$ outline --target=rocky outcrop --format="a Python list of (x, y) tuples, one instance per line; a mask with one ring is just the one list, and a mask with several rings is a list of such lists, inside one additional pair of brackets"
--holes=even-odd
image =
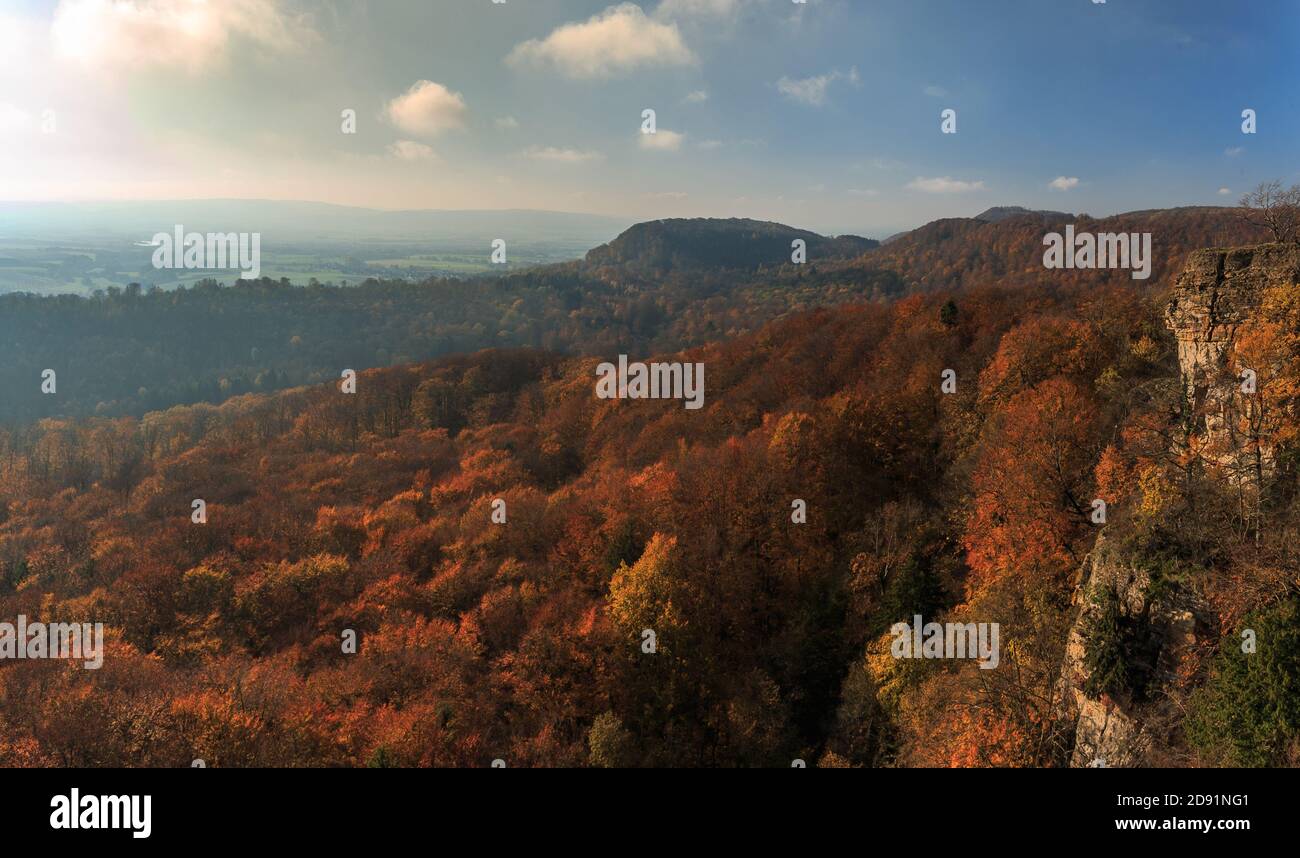
[[(1083, 565), (1083, 579), (1078, 590), (1079, 614), (1069, 634), (1060, 685), (1063, 716), (1075, 723), (1071, 767), (1101, 766), (1114, 768), (1131, 767), (1143, 764), (1152, 745), (1164, 742), (1167, 725), (1177, 722), (1177, 713), (1158, 690), (1177, 681), (1180, 666), (1195, 646), (1213, 634), (1205, 607), (1189, 589), (1153, 579), (1150, 571), (1135, 565), (1121, 548), (1110, 543), (1103, 531)], [(1085, 642), (1102, 609), (1097, 595), (1114, 593), (1134, 658), (1128, 666), (1134, 690), (1125, 693), (1089, 695)]]
[[(1103, 530), (1082, 566), (1075, 598), (1079, 613), (1070, 632), (1058, 690), (1063, 721), (1075, 725), (1070, 765), (1120, 767), (1150, 764), (1151, 748), (1164, 743), (1180, 716), (1163, 691), (1179, 681), (1179, 668), (1195, 648), (1215, 640), (1215, 620), (1189, 585), (1180, 581), (1156, 580), (1121, 547), (1108, 531)], [(1192, 252), (1170, 295), (1165, 321), (1175, 337), (1182, 385), (1197, 421), (1194, 431), (1204, 439), (1211, 458), (1225, 466), (1235, 466), (1244, 453), (1235, 428), (1253, 405), (1232, 367), (1232, 351), (1243, 327), (1251, 324), (1264, 293), (1273, 286), (1300, 284), (1300, 246), (1275, 244), (1229, 249), (1209, 249)], [(1098, 596), (1113, 597), (1132, 663), (1128, 665), (1137, 690), (1111, 694), (1091, 688), (1086, 645), (1105, 603)], [(1224, 479), (1233, 479), (1252, 471), (1243, 467), (1224, 467)]]
[(1270, 244), (1232, 249), (1206, 249), (1193, 252), (1175, 283), (1165, 315), (1167, 324), (1176, 338), (1182, 383), (1212, 449), (1223, 451), (1228, 465), (1231, 451), (1241, 445), (1233, 436), (1234, 416), (1251, 408), (1240, 390), (1240, 378), (1227, 371), (1229, 354), (1240, 327), (1251, 319), (1265, 291), (1274, 286), (1300, 283), (1300, 245)]

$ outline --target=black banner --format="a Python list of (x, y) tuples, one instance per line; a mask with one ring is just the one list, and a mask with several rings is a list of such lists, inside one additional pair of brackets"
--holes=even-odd
[(622, 828), (628, 847), (638, 842), (698, 842), (700, 838), (851, 837), (866, 847), (899, 840), (952, 847), (972, 836), (1030, 843), (1045, 828), (1058, 830), (1065, 843), (1199, 838), (1222, 846), (1256, 834), (1279, 836), (1294, 827), (1291, 773), (1280, 770), (1024, 770), (557, 771), (493, 769), (476, 770), (7, 770), (0, 774), (3, 827), (11, 842), (115, 846), (130, 851), (201, 844), (206, 847), (284, 843), (338, 847), (413, 838), (418, 842), (449, 843), (448, 838), (480, 838), (490, 844), (564, 845), (582, 832)]

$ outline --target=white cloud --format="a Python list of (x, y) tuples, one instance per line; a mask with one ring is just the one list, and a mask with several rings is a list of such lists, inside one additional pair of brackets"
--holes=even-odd
[(430, 161), (437, 160), (437, 156), (434, 150), (426, 144), (407, 140), (399, 140), (387, 147), (390, 155), (399, 159), (409, 161)]
[(525, 156), (535, 160), (557, 163), (574, 164), (598, 160), (603, 157), (600, 153), (592, 151), (586, 151), (569, 148), (545, 147), (531, 147), (523, 152)]
[(923, 90), (924, 94), (931, 97), (942, 98), (947, 97), (949, 94), (945, 88), (933, 85), (928, 85)]
[(1226, 187), (1220, 187), (1217, 192), (1220, 195), (1226, 196), (1232, 193), (1230, 189)]
[(1228, 157), (1236, 157), (1240, 155), (1245, 151), (1244, 147), (1239, 146), (1237, 147), (1231, 147), (1224, 150), (1224, 155)]
[(832, 83), (844, 80), (855, 86), (861, 82), (857, 68), (853, 67), (849, 72), (834, 71), (827, 74), (801, 79), (793, 79), (783, 76), (777, 83), (777, 89), (783, 94), (797, 101), (814, 106), (820, 106), (825, 103), (828, 89)]
[(386, 109), (387, 118), (397, 127), (412, 134), (428, 138), (437, 136), (445, 131), (463, 128), (468, 109), (461, 94), (448, 90), (444, 85), (420, 79), (407, 92), (389, 102)]
[(269, 49), (298, 50), (315, 40), (315, 33), (302, 17), (284, 13), (278, 0), (222, 0), (210, 3), (187, 0), (60, 0), (52, 18), (51, 38), (57, 56), (100, 71), (143, 68), (152, 66), (175, 67), (193, 72), (225, 58), (233, 38), (242, 38)]
[(519, 122), (512, 116), (505, 116), (495, 120), (496, 127), (501, 130), (516, 130), (519, 126)]
[(945, 176), (930, 178), (918, 177), (906, 185), (908, 189), (920, 191), (927, 193), (965, 193), (986, 189), (983, 181), (968, 182)]
[(682, 100), (686, 103), (693, 104), (698, 104), (706, 102), (709, 100), (709, 93), (705, 90), (698, 90), (690, 93)]
[(31, 19), (10, 15), (0, 12), (0, 83), (4, 82), (5, 75), (12, 72), (15, 76), (22, 75), (19, 80), (38, 71), (31, 66), (36, 65), (33, 48), (45, 40), (44, 28)]
[(14, 133), (25, 130), (29, 127), (31, 120), (30, 114), (14, 105), (0, 102), (0, 132), (7, 133)]
[(1071, 190), (1079, 185), (1079, 179), (1076, 177), (1059, 176), (1049, 183), (1049, 187), (1054, 190), (1065, 191)]
[(641, 149), (659, 151), (679, 151), (685, 138), (684, 134), (660, 128), (655, 134), (639, 134), (639, 145)]
[(675, 23), (665, 23), (648, 18), (640, 7), (632, 3), (623, 3), (608, 8), (585, 21), (565, 24), (543, 39), (528, 40), (515, 46), (506, 59), (507, 64), (516, 67), (528, 65), (550, 66), (572, 78), (597, 78), (644, 68), (693, 65), (696, 61), (694, 54), (687, 48)]
[(699, 149), (706, 150), (714, 150), (720, 148), (724, 145), (722, 141), (714, 139), (700, 141), (697, 145)]

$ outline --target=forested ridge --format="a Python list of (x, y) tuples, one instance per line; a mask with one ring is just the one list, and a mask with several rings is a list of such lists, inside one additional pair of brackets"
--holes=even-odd
[[(547, 266), (499, 277), (430, 280), (419, 284), (371, 280), (344, 289), (320, 284), (301, 286), (266, 279), (223, 286), (214, 279), (177, 291), (110, 290), (95, 297), (2, 295), (0, 301), (0, 424), (14, 425), (45, 417), (141, 415), (178, 404), (215, 403), (248, 392), (267, 392), (336, 378), (341, 370), (394, 366), (493, 347), (529, 347), (574, 354), (666, 352), (751, 333), (771, 321), (816, 307), (996, 284), (1039, 288), (1129, 281), (1127, 271), (1045, 271), (1042, 265), (1042, 220), (1018, 216), (996, 223), (967, 219), (937, 221), (877, 249), (852, 236), (824, 240), (812, 233), (750, 221), (666, 221), (634, 227), (613, 243), (592, 251), (587, 261)], [(1259, 240), (1231, 209), (1189, 209), (1139, 213), (1094, 221), (1080, 217), (1079, 229), (1154, 230), (1155, 272), (1140, 289), (1164, 289), (1190, 249)], [(791, 235), (808, 240), (808, 263), (790, 264)], [(56, 371), (59, 396), (41, 395), (41, 375), (46, 368)], [(747, 267), (733, 267), (739, 259), (758, 260)]]

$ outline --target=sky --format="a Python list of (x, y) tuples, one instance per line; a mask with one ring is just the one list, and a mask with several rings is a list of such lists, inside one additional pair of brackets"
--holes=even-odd
[[(972, 215), (996, 204), (1102, 214), (1179, 205), (1231, 204), (1262, 179), (1300, 180), (1300, 3), (1295, 0), (830, 0), (596, 0), (0, 0), (0, 200), (293, 199), (390, 209), (538, 209), (597, 213), (639, 220), (667, 217), (756, 217), (826, 232), (884, 236), (937, 218)], [(1256, 134), (1242, 133), (1242, 111), (1255, 110)], [(941, 113), (954, 110), (956, 133), (943, 134)], [(645, 109), (655, 110), (656, 134), (643, 134)], [(355, 111), (355, 133), (346, 133), (344, 111)]]

